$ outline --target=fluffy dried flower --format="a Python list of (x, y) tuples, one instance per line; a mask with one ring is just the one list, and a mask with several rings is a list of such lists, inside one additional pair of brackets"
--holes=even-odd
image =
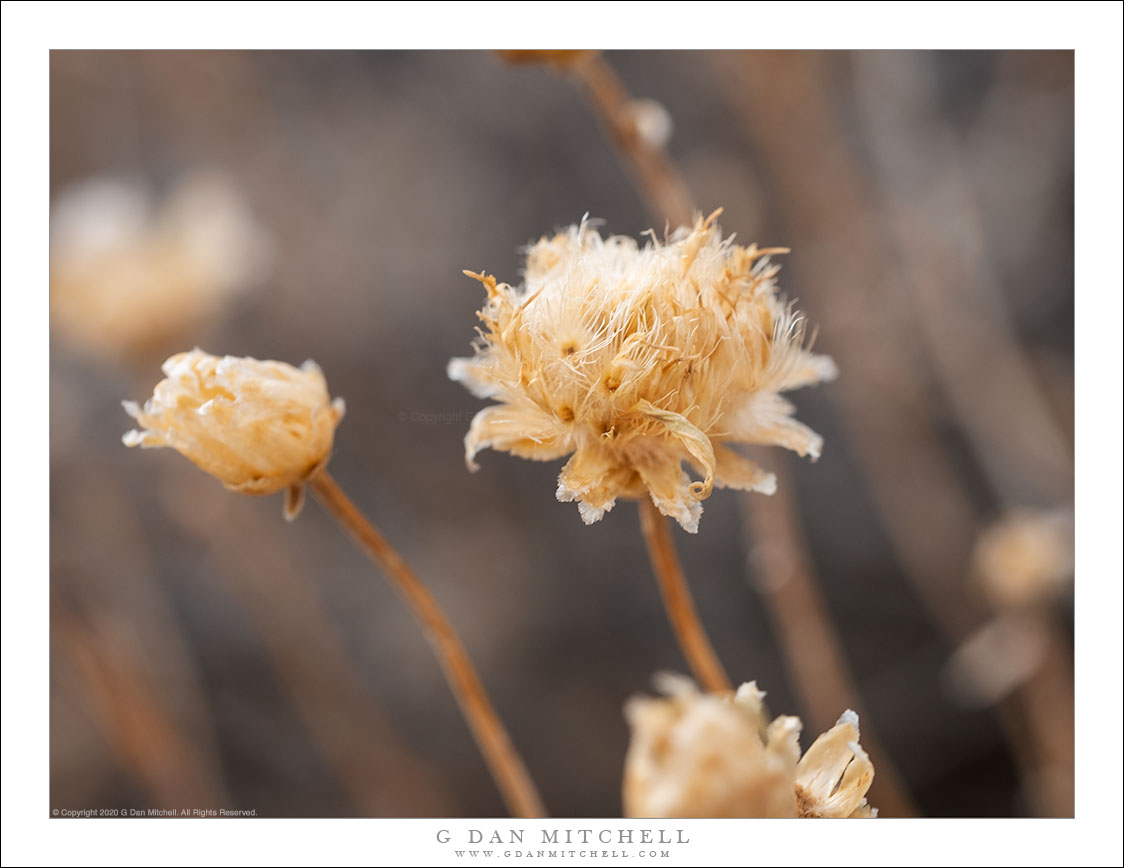
[(232, 295), (261, 279), (269, 259), (269, 246), (235, 189), (218, 175), (198, 171), (184, 178), (159, 205), (144, 187), (109, 179), (94, 179), (65, 191), (52, 206), (50, 271), (52, 327), (67, 341), (100, 356), (118, 356), (166, 347), (213, 316)]
[(144, 429), (128, 431), (123, 437), (124, 445), (148, 448), (172, 447), (231, 490), (248, 495), (265, 495), (286, 490), (285, 515), (290, 520), (298, 514), (303, 498), (303, 484), (326, 464), (331, 452), (335, 429), (344, 413), (344, 401), (330, 399), (321, 369), (309, 360), (299, 368), (280, 362), (228, 356), (220, 358), (197, 349), (172, 356), (162, 365), (165, 376), (142, 409), (135, 402), (123, 401), (126, 412)]
[[(660, 511), (696, 533), (703, 501), (716, 486), (773, 493), (776, 477), (728, 446), (735, 443), (779, 445), (814, 459), (820, 454), (822, 438), (792, 417), (793, 407), (779, 393), (835, 377), (835, 363), (806, 349), (804, 320), (777, 295), (767, 254), (785, 251), (739, 246), (722, 239), (715, 213), (659, 242), (654, 238), (642, 249), (633, 239), (617, 236), (603, 238), (585, 222), (529, 247), (523, 287), (513, 288), (488, 275), (465, 272), (485, 285), (489, 298), (479, 316), (483, 323), (474, 358), (451, 360), (448, 373), (478, 396), (500, 401), (476, 414), (465, 441), (467, 464), (474, 470), (476, 453), (488, 447), (538, 461), (572, 456), (560, 473), (557, 496), (561, 502), (577, 501), (584, 522), (598, 521), (621, 498), (650, 496)], [(685, 460), (702, 478), (693, 482), (681, 466)]]
[(665, 675), (657, 680), (666, 698), (633, 698), (625, 707), (632, 734), (625, 765), (623, 792), (624, 814), (631, 817), (867, 817), (876, 815), (864, 798), (873, 777), (873, 768), (858, 742), (857, 716), (847, 711), (836, 726), (819, 738), (801, 759), (798, 738), (803, 724), (794, 716), (781, 716), (769, 722), (761, 692), (753, 681), (742, 685), (735, 694), (701, 694), (689, 679)]

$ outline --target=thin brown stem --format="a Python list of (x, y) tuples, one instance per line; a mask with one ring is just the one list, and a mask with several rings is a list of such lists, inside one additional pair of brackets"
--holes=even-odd
[(397, 552), (359, 510), (326, 471), (320, 471), (309, 483), (312, 492), (359, 546), (381, 569), (410, 607), (434, 650), (477, 743), (511, 813), (522, 818), (544, 817), (546, 813), (535, 786), (521, 758), (512, 745), (506, 730), (494, 709), (463, 645), (435, 599)]
[[(629, 109), (632, 99), (612, 68), (600, 54), (593, 53), (565, 66), (591, 104), (608, 133), (625, 166), (629, 169), (642, 195), (654, 214), (676, 226), (690, 224), (694, 209), (689, 190), (664, 148), (647, 141), (640, 134)], [(732, 684), (713, 649), (696, 611), (665, 519), (648, 499), (640, 502), (641, 524), (664, 604), (681, 648), (696, 679), (709, 691), (731, 690)]]
[(653, 212), (660, 218), (670, 220), (672, 227), (691, 224), (694, 208), (689, 190), (663, 147), (648, 141), (640, 134), (629, 106), (633, 101), (613, 69), (599, 53), (591, 53), (566, 67), (593, 107)]
[(733, 686), (711, 645), (696, 610), (672, 540), (668, 521), (649, 499), (640, 499), (639, 508), (642, 531), (668, 616), (680, 646), (696, 679), (708, 692), (731, 691)]

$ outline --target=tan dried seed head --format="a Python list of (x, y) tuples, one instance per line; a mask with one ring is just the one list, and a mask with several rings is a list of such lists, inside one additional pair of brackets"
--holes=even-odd
[[(560, 474), (557, 495), (560, 501), (576, 501), (585, 523), (597, 521), (621, 498), (650, 496), (663, 514), (674, 517), (689, 532), (697, 531), (702, 502), (716, 486), (772, 493), (776, 477), (729, 447), (730, 442), (779, 445), (815, 459), (821, 451), (822, 438), (794, 419), (782, 392), (835, 377), (835, 363), (806, 349), (804, 320), (777, 295), (767, 254), (785, 251), (739, 246), (722, 237), (714, 215), (673, 233), (665, 244), (652, 239), (643, 249), (630, 237), (602, 237), (585, 222), (533, 245), (528, 252), (523, 287), (513, 288), (488, 275), (465, 272), (483, 283), (489, 296), (479, 316), (483, 323), (475, 357), (451, 360), (448, 373), (480, 397), (499, 401), (476, 414), (466, 438), (466, 461), (475, 470), (475, 454), (488, 447), (538, 461), (572, 456)], [(686, 461), (701, 477), (693, 482), (681, 467)]]
[(736, 693), (702, 694), (688, 678), (663, 676), (656, 680), (664, 698), (637, 697), (625, 706), (632, 737), (625, 764), (623, 788), (624, 814), (628, 817), (876, 817), (865, 797), (874, 775), (873, 765), (859, 744), (858, 716), (847, 710), (833, 729), (818, 738), (801, 759), (798, 738), (803, 724), (796, 717), (780, 716), (770, 722), (763, 701), (764, 695), (753, 682), (743, 684)]
[(300, 508), (304, 483), (325, 465), (331, 453), (335, 429), (344, 413), (344, 401), (330, 399), (322, 371), (310, 360), (299, 368), (280, 362), (228, 356), (220, 358), (197, 349), (170, 357), (163, 365), (165, 376), (143, 408), (132, 402), (124, 402), (125, 411), (142, 426), (123, 435), (126, 446), (174, 448), (229, 489), (243, 494), (265, 495), (286, 490), (286, 518), (294, 518)]
[(765, 726), (760, 693), (754, 684), (747, 684), (736, 694), (700, 694), (688, 679), (664, 680), (663, 688), (671, 693), (665, 698), (632, 698), (625, 709), (633, 733), (625, 764), (623, 803), (625, 817), (795, 817), (795, 794), (792, 784), (799, 753), (800, 720), (787, 716)]

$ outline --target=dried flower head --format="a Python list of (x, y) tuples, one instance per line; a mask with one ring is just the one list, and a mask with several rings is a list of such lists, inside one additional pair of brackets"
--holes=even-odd
[(312, 360), (297, 368), (281, 362), (227, 356), (220, 358), (197, 349), (170, 357), (162, 366), (165, 376), (142, 409), (135, 402), (124, 401), (125, 410), (144, 429), (128, 431), (122, 439), (126, 446), (173, 447), (207, 473), (217, 477), (228, 489), (253, 496), (286, 490), (285, 515), (291, 520), (299, 511), (303, 497), (303, 484), (326, 464), (331, 452), (335, 429), (344, 413), (344, 401), (330, 399), (322, 371)]
[[(632, 238), (602, 237), (586, 222), (532, 245), (527, 254), (524, 286), (515, 289), (487, 275), (465, 272), (485, 285), (489, 298), (479, 316), (484, 324), (474, 358), (451, 360), (448, 373), (478, 396), (502, 402), (478, 412), (466, 438), (466, 461), (472, 470), (476, 453), (488, 447), (539, 461), (572, 456), (559, 475), (558, 500), (576, 501), (585, 523), (597, 521), (621, 498), (650, 496), (661, 512), (676, 519), (687, 531), (696, 532), (704, 501), (716, 486), (772, 493), (776, 477), (726, 445), (733, 442), (779, 445), (815, 459), (820, 454), (822, 438), (792, 417), (793, 407), (779, 393), (835, 377), (835, 363), (806, 349), (804, 320), (777, 295), (767, 254), (784, 251), (739, 246), (722, 239), (714, 214), (672, 234), (665, 244), (653, 239), (642, 249)], [(693, 482), (681, 467), (686, 460), (702, 479)]]
[(632, 735), (625, 765), (623, 792), (624, 814), (629, 817), (875, 817), (864, 798), (873, 778), (873, 767), (858, 744), (857, 716), (847, 711), (834, 728), (819, 738), (801, 759), (798, 738), (803, 724), (794, 716), (781, 716), (769, 722), (763, 702), (764, 695), (753, 682), (743, 684), (735, 694), (701, 694), (689, 679), (664, 675), (656, 680), (666, 698), (633, 698), (625, 708)]
[(269, 246), (235, 189), (218, 175), (198, 171), (184, 178), (160, 204), (141, 186), (108, 179), (94, 179), (68, 190), (52, 205), (50, 273), (52, 326), (61, 337), (99, 356), (119, 356), (165, 348), (216, 314), (232, 295), (261, 279), (269, 259)]
[(688, 679), (664, 677), (660, 686), (668, 693), (667, 699), (634, 698), (625, 706), (632, 737), (625, 764), (623, 804), (626, 817), (795, 817), (796, 799), (792, 784), (799, 755), (800, 720), (785, 716), (766, 726), (761, 701), (762, 695), (754, 683), (744, 685), (735, 695), (700, 694)]

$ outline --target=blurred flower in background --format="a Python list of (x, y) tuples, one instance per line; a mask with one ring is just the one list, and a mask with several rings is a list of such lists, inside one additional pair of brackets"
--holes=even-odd
[(262, 281), (271, 260), (270, 244), (231, 183), (214, 172), (198, 171), (186, 175), (160, 201), (140, 182), (101, 177), (78, 183), (60, 194), (53, 203), (51, 222), (51, 322), (56, 335), (90, 353), (113, 358), (141, 353), (180, 340), (187, 340), (237, 294)]
[(1021, 609), (1049, 604), (1067, 591), (1072, 585), (1074, 562), (1074, 529), (1072, 512), (1059, 511), (1014, 510), (981, 533), (973, 554), (973, 568), (984, 592), (995, 607), (1002, 609)]

